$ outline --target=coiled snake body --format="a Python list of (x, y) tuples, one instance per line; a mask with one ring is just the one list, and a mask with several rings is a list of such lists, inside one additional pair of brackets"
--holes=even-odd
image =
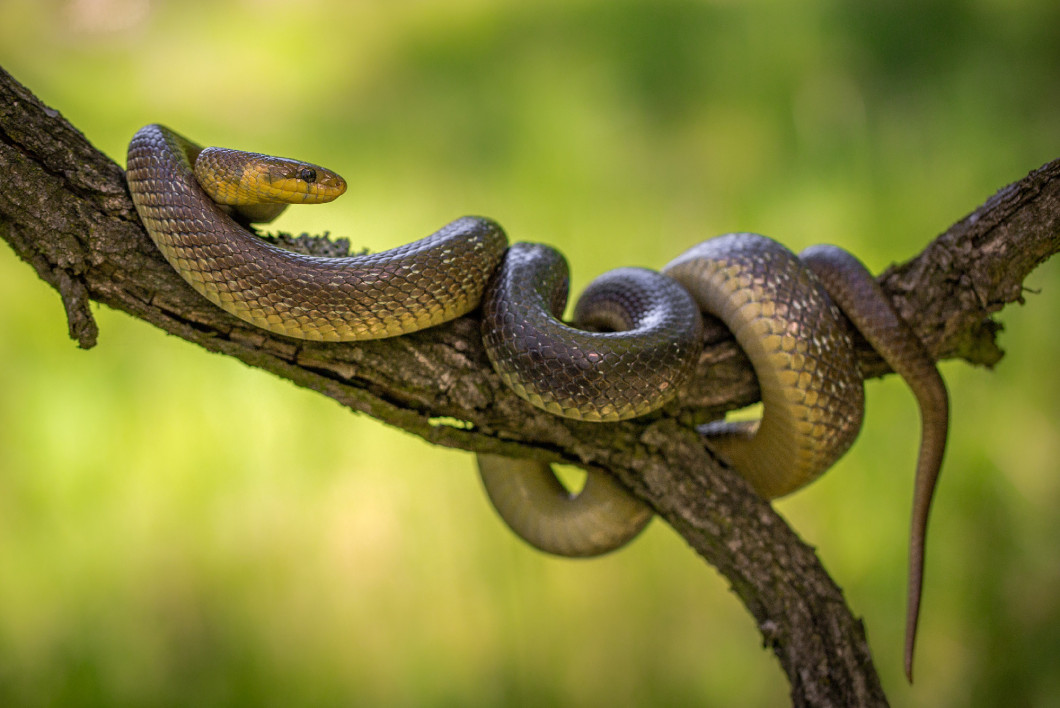
[[(706, 444), (766, 498), (781, 496), (804, 486), (828, 469), (851, 445), (861, 425), (864, 395), (849, 322), (912, 387), (920, 405), (923, 431), (914, 492), (905, 663), (909, 679), (922, 583), (924, 542), (929, 508), (945, 445), (948, 418), (946, 390), (929, 354), (857, 259), (834, 247), (814, 247), (798, 258), (772, 240), (752, 234), (728, 234), (695, 246), (658, 272), (625, 268), (597, 278), (578, 302), (572, 327), (560, 321), (567, 294), (567, 272), (562, 256), (547, 246), (519, 243), (508, 248), (502, 228), (486, 218), (463, 217), (420, 241), (375, 255), (325, 259), (292, 253), (260, 240), (239, 223), (273, 218), (286, 204), (327, 202), (346, 190), (342, 178), (316, 165), (196, 145), (161, 125), (140, 129), (129, 145), (127, 181), (139, 216), (163, 255), (196, 290), (229, 313), (271, 332), (305, 339), (344, 341), (394, 336), (439, 324), (483, 305), (483, 340), (491, 362), (505, 383), (527, 401), (557, 415), (592, 421), (613, 421), (643, 415), (670, 401), (694, 370), (700, 349), (701, 310), (722, 319), (752, 362), (762, 392), (763, 418), (756, 423), (714, 423), (701, 428)], [(489, 497), (505, 521), (523, 538), (544, 551), (573, 556), (598, 555), (625, 544), (651, 519), (652, 511), (606, 473), (590, 470), (583, 492), (572, 497), (544, 464), (479, 455), (480, 472)]]

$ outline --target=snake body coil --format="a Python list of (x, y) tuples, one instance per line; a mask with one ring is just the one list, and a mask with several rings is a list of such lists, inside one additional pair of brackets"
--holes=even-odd
[[(559, 254), (543, 245), (517, 244), (506, 250), (505, 233), (490, 219), (466, 217), (415, 243), (378, 254), (334, 259), (300, 255), (266, 244), (236, 222), (272, 219), (288, 202), (315, 203), (332, 199), (346, 189), (340, 177), (315, 165), (200, 146), (159, 125), (142, 128), (129, 145), (127, 182), (142, 223), (167, 260), (199, 293), (235, 316), (272, 332), (305, 339), (339, 341), (392, 336), (439, 324), (466, 313), (483, 301), (483, 342), (500, 377), (524, 400), (555, 414), (587, 421), (612, 421), (643, 415), (670, 400), (695, 369), (700, 345), (700, 309), (724, 321), (755, 368), (764, 404), (762, 421), (736, 424), (716, 423), (701, 428), (705, 443), (767, 499), (801, 488), (828, 469), (851, 445), (862, 423), (864, 393), (848, 321), (913, 388), (921, 408), (922, 439), (914, 492), (905, 660), (909, 680), (921, 591), (927, 517), (946, 442), (948, 397), (931, 357), (858, 260), (835, 247), (814, 247), (798, 258), (774, 241), (754, 234), (730, 234), (698, 244), (664, 268), (665, 276), (640, 269), (622, 269), (595, 280), (576, 305), (574, 328), (559, 321), (566, 299), (567, 266)], [(592, 470), (580, 495), (570, 495), (545, 464), (479, 455), (479, 469), (489, 497), (505, 521), (530, 544), (559, 555), (598, 555), (627, 543), (649, 522), (651, 510), (603, 471)]]
[(860, 429), (864, 407), (863, 387), (850, 335), (842, 315), (817, 280), (790, 251), (770, 239), (754, 234), (731, 234), (711, 239), (693, 247), (666, 266), (663, 271), (686, 287), (704, 311), (719, 318), (730, 330), (753, 365), (761, 392), (763, 407), (762, 420), (751, 423), (720, 423), (701, 427), (715, 451), (746, 478), (760, 495), (768, 499), (785, 495), (813, 481), (846, 452)]
[(560, 321), (567, 300), (568, 274), (565, 258), (552, 248), (538, 244), (518, 243), (511, 246), (490, 285), (484, 301), (483, 341), (489, 358), (504, 382), (523, 398), (554, 415), (595, 422), (624, 420), (648, 413), (672, 399), (692, 373), (701, 347), (701, 316), (690, 295), (673, 280), (646, 269), (626, 268), (610, 271), (589, 284), (575, 307), (573, 327)]
[[(305, 256), (270, 245), (247, 231), (201, 190), (192, 169), (201, 148), (166, 128), (152, 124), (138, 131), (129, 145), (127, 179), (134, 203), (149, 234), (171, 265), (202, 295), (229, 313), (268, 331), (308, 340), (345, 341), (393, 336), (433, 326), (465, 314), (478, 305), (487, 281), (504, 252), (507, 237), (496, 223), (483, 218), (463, 217), (420, 241), (377, 254), (339, 258)], [(323, 168), (311, 167), (319, 178)]]

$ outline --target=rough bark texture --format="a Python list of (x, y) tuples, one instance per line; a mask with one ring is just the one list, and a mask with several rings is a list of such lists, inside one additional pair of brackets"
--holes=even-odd
[[(147, 321), (168, 332), (320, 392), (351, 408), (445, 446), (607, 468), (650, 505), (707, 561), (723, 573), (757, 621), (764, 643), (773, 650), (789, 678), (794, 705), (882, 705), (886, 702), (861, 625), (812, 551), (740, 478), (714, 461), (688, 424), (755, 401), (759, 393), (749, 366), (723, 327), (709, 327), (697, 382), (678, 403), (652, 418), (601, 426), (559, 419), (531, 408), (508, 391), (491, 369), (481, 347), (477, 313), (417, 334), (389, 340), (347, 344), (306, 343), (264, 333), (226, 314), (199, 296), (168, 266), (144, 232), (129, 197), (122, 168), (94, 149), (78, 131), (0, 68), (0, 235), (63, 299), (71, 335), (84, 349), (95, 345), (98, 332), (89, 305), (91, 299)], [(1053, 161), (1005, 189), (933, 241), (914, 259), (880, 275), (880, 282), (935, 355), (991, 367), (1002, 355), (993, 338), (999, 327), (989, 315), (1020, 299), (1025, 275), (1060, 248), (1060, 161)], [(863, 343), (861, 357), (866, 376), (884, 375), (887, 367)]]

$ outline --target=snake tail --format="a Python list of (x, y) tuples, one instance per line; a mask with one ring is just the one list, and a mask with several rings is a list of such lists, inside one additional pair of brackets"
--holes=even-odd
[(918, 402), (921, 422), (921, 439), (915, 476), (909, 552), (908, 592), (904, 656), (904, 670), (909, 683), (913, 681), (913, 662), (922, 593), (928, 519), (945, 451), (949, 421), (948, 391), (933, 358), (911, 327), (899, 315), (874, 278), (857, 258), (836, 246), (820, 245), (805, 249), (799, 257), (824, 284), (831, 297), (863, 336), (892, 369), (906, 381)]

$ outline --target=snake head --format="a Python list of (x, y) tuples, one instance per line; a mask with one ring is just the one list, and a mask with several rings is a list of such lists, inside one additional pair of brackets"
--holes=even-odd
[(341, 176), (325, 168), (307, 162), (223, 148), (210, 147), (201, 151), (195, 162), (195, 176), (200, 185), (216, 203), (229, 206), (252, 206), (264, 204), (317, 204), (329, 202), (346, 192), (347, 184)]

